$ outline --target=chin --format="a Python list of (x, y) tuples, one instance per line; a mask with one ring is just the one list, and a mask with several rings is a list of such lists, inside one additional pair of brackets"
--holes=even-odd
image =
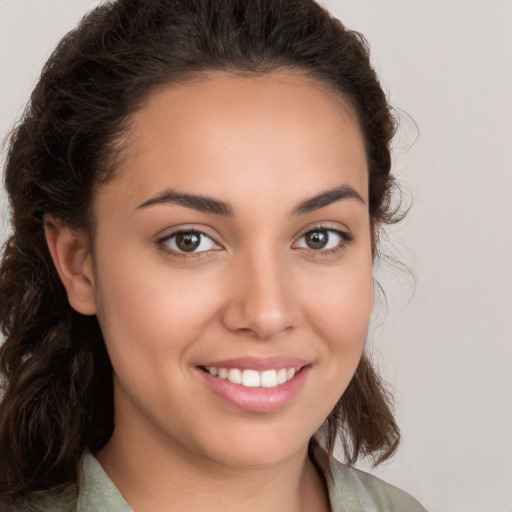
[(265, 467), (277, 465), (306, 451), (311, 436), (307, 434), (301, 435), (296, 429), (292, 434), (289, 429), (267, 428), (251, 425), (246, 428), (239, 429), (235, 432), (225, 432), (223, 436), (210, 436), (203, 446), (203, 455), (211, 460), (228, 467), (250, 468)]

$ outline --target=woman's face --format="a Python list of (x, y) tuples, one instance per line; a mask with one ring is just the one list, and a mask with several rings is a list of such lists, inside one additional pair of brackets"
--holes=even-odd
[(239, 78), (218, 71), (205, 78), (156, 91), (136, 115), (126, 137), (120, 173), (98, 193), (95, 205), (97, 229), (93, 253), (95, 306), (114, 370), (116, 421), (115, 440), (158, 453), (176, 453), (232, 466), (256, 466), (274, 464), (302, 451), (346, 389), (361, 356), (372, 307), (372, 257), (368, 202), (368, 180), (364, 146), (354, 114), (331, 92), (297, 74), (283, 72), (256, 78)]

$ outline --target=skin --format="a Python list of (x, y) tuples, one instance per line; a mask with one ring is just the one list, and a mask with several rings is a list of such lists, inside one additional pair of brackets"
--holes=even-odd
[[(59, 225), (47, 230), (48, 244), (72, 306), (83, 314), (97, 314), (114, 369), (116, 429), (110, 441), (96, 456), (134, 511), (165, 511), (171, 501), (176, 510), (217, 510), (320, 511), (329, 509), (325, 486), (307, 455), (308, 443), (345, 390), (361, 357), (373, 303), (372, 256), (366, 155), (355, 115), (333, 92), (297, 73), (283, 71), (256, 78), (242, 78), (218, 71), (188, 83), (161, 89), (150, 96), (133, 120), (123, 142), (125, 154), (118, 175), (100, 190), (95, 200), (96, 233), (93, 251), (87, 239)], [(210, 389), (198, 375), (197, 365), (209, 361), (246, 356), (262, 357), (282, 354), (306, 359), (311, 367), (301, 390), (287, 405), (273, 412), (249, 412), (229, 404)], [(229, 204), (233, 215), (222, 215), (164, 201), (139, 207), (168, 189), (183, 193), (207, 196)], [(181, 227), (207, 233), (201, 252), (176, 254), (173, 239), (161, 241)], [(307, 212), (292, 213), (299, 204), (320, 193), (342, 186), (352, 188), (361, 198), (344, 198)], [(322, 226), (334, 251), (308, 247), (304, 234)], [(328, 229), (349, 232), (354, 240), (347, 242)]]

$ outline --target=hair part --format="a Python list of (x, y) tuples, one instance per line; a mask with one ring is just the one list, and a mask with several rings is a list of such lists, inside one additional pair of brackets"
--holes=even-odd
[[(52, 261), (44, 235), (44, 215), (48, 215), (70, 227), (90, 235), (94, 230), (93, 200), (99, 188), (115, 175), (124, 155), (122, 140), (131, 118), (149, 95), (160, 87), (183, 82), (217, 69), (249, 76), (262, 75), (284, 68), (294, 69), (334, 90), (355, 112), (365, 144), (369, 176), (369, 210), (375, 250), (379, 225), (394, 222), (398, 217), (392, 203), (394, 180), (391, 174), (390, 142), (395, 130), (393, 115), (370, 62), (368, 46), (362, 35), (348, 29), (312, 0), (120, 0), (104, 3), (84, 17), (79, 26), (64, 37), (46, 63), (22, 119), (11, 135), (5, 170), (5, 185), (9, 194), (13, 232), (5, 246), (0, 267), (0, 326), (6, 339), (0, 350), (1, 396), (0, 411), (0, 502), (5, 510), (22, 504), (25, 510), (35, 510), (48, 498), (76, 493), (80, 460), (86, 450), (96, 451), (107, 442), (114, 428), (112, 369), (96, 317), (79, 315), (71, 307)], [(337, 436), (341, 436), (347, 460), (353, 464), (360, 456), (371, 455), (379, 462), (393, 455), (399, 440), (399, 431), (393, 417), (390, 398), (368, 359), (364, 355), (350, 384), (324, 425), (328, 448), (332, 451)]]

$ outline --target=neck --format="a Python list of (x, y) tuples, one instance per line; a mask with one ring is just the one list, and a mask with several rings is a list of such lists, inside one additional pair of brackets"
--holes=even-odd
[(145, 439), (139, 435), (132, 435), (116, 430), (108, 444), (97, 453), (96, 457), (134, 512), (154, 512), (167, 511), (171, 502), (174, 510), (203, 511), (206, 507), (210, 512), (259, 511), (300, 512), (310, 510), (325, 512), (329, 510), (327, 493), (324, 481), (309, 458), (307, 443), (287, 459), (267, 467), (238, 467), (228, 466), (191, 452), (181, 445), (174, 445), (167, 439), (164, 446), (155, 435)]

